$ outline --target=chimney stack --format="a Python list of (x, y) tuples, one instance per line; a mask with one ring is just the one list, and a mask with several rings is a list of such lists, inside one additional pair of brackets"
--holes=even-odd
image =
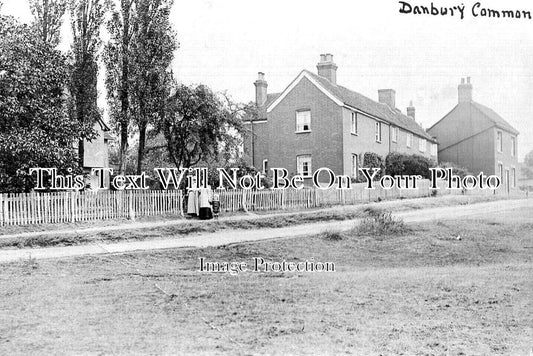
[(320, 61), (317, 65), (318, 75), (327, 79), (332, 83), (336, 85), (336, 71), (338, 67), (333, 61), (333, 54), (320, 54)]
[(410, 103), (406, 110), (407, 114), (407, 116), (411, 117), (414, 121), (415, 117), (415, 108), (412, 101), (410, 101)]
[(262, 107), (266, 102), (267, 98), (267, 89), (268, 85), (266, 81), (265, 82), (264, 73), (262, 72), (258, 72), (258, 78), (254, 83), (254, 84), (256, 88), (256, 104), (258, 107)]
[(461, 84), (459, 84), (458, 89), (458, 99), (459, 103), (467, 102), (471, 102), (472, 100), (472, 95), (473, 87), (470, 80), (470, 76), (466, 78), (466, 84), (465, 82), (465, 78), (461, 78)]
[(378, 91), (378, 99), (380, 103), (387, 104), (391, 109), (395, 109), (395, 90), (391, 89), (381, 89), (379, 90)]

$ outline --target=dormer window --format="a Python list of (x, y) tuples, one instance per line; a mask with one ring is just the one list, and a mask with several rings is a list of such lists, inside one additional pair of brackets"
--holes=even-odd
[(306, 132), (310, 132), (311, 130), (311, 112), (310, 110), (307, 110), (303, 111), (297, 111), (296, 114), (296, 131), (297, 133)]

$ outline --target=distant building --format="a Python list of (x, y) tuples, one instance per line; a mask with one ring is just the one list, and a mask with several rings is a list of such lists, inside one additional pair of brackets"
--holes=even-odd
[(487, 175), (495, 174), (501, 177), (506, 189), (511, 189), (517, 186), (518, 163), (517, 158), (517, 137), (519, 132), (498, 114), (491, 109), (472, 100), (473, 87), (469, 78), (463, 79), (458, 87), (458, 104), (446, 115), (427, 131), (439, 141), (438, 155), (441, 162), (452, 162), (459, 166), (466, 168), (473, 174), (483, 173)]
[(418, 154), (437, 160), (437, 141), (425, 131), (415, 120), (415, 108), (410, 105), (405, 116), (395, 105), (395, 91), (391, 89), (378, 90), (379, 103), (373, 100), (337, 84), (337, 67), (331, 54), (320, 55), (320, 61), (317, 66), (318, 75), (306, 70), (302, 71), (281, 93), (268, 94), (264, 74), (260, 73), (255, 85), (256, 89), (256, 102), (261, 111), (259, 117), (255, 120), (245, 122), (249, 133), (245, 141), (245, 151), (251, 159), (251, 164), (260, 170), (265, 171), (274, 167), (286, 168), (291, 175), (298, 174), (308, 177), (316, 170), (322, 167), (328, 167), (338, 174), (356, 177), (366, 152), (374, 152), (384, 157), (390, 152), (400, 152), (408, 154)]
[(95, 123), (93, 127), (97, 135), (93, 140), (90, 141), (84, 140), (84, 150), (83, 169), (89, 172), (93, 168), (105, 168), (109, 167), (109, 144), (112, 139), (111, 135), (109, 133), (110, 130), (103, 120), (99, 119)]

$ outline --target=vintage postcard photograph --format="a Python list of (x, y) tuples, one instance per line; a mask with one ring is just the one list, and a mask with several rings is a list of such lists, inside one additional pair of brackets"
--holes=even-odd
[(490, 355), (533, 356), (533, 2), (522, 0), (381, 0), (377, 1), (229, 0), (0, 0), (0, 355), (438, 355), (449, 356)]

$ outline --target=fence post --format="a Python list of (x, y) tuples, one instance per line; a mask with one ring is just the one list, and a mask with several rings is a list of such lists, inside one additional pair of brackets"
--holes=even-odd
[(135, 213), (133, 207), (133, 192), (127, 192), (129, 193), (125, 195), (128, 197), (129, 207), (129, 211), (130, 219), (133, 221), (135, 221)]

